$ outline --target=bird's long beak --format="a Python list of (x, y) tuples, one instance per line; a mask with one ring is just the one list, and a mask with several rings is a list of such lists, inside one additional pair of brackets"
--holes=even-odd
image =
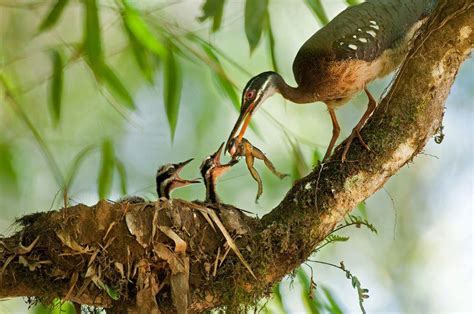
[[(238, 137), (238, 142), (240, 142), (242, 139), (250, 122), (252, 116), (255, 103), (252, 103), (245, 111), (241, 112), (227, 141), (226, 147), (226, 151), (230, 151), (231, 147), (230, 143), (233, 138)], [(239, 129), (240, 129), (240, 132), (238, 133)]]
[(183, 168), (192, 161), (194, 160), (194, 157), (183, 162), (177, 164), (176, 167), (175, 181), (180, 185), (178, 186), (184, 186), (190, 184), (196, 183), (200, 183), (201, 182), (199, 178), (188, 180), (181, 178), (180, 175), (179, 175)]

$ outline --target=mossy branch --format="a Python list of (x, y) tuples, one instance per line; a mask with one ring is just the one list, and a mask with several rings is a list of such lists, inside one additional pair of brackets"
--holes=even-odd
[[(474, 6), (470, 0), (440, 0), (440, 7), (430, 20), (426, 29), (414, 42), (414, 46), (391, 88), (363, 130), (362, 135), (372, 150), (367, 152), (357, 143), (352, 144), (347, 163), (340, 163), (343, 145), (338, 148), (330, 160), (296, 183), (278, 206), (260, 220), (247, 217), (239, 210), (226, 204), (216, 207), (179, 200), (137, 204), (100, 202), (94, 206), (79, 205), (58, 211), (26, 216), (18, 221), (19, 231), (12, 236), (0, 238), (0, 297), (35, 296), (47, 300), (58, 297), (80, 303), (108, 307), (113, 311), (170, 312), (187, 308), (194, 313), (221, 306), (239, 306), (249, 304), (271, 292), (272, 285), (291, 272), (307, 259), (317, 246), (354, 207), (380, 189), (387, 180), (420, 152), (441, 124), (445, 102), (459, 68), (474, 46)], [(202, 210), (203, 206), (215, 211), (257, 276), (257, 282), (229, 248), (225, 240)]]

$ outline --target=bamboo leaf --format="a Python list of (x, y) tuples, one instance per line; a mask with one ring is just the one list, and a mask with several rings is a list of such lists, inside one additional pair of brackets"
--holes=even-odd
[(237, 111), (240, 111), (240, 102), (239, 97), (235, 89), (230, 80), (226, 74), (218, 58), (210, 48), (206, 45), (202, 45), (202, 49), (204, 50), (208, 57), (216, 63), (218, 70), (212, 69), (216, 79), (217, 84), (220, 90), (222, 90), (232, 103), (234, 107)]
[(337, 303), (335, 299), (332, 295), (331, 291), (327, 288), (326, 287), (322, 287), (322, 289), (329, 303), (326, 307), (330, 314), (343, 314), (343, 312), (341, 308)]
[(280, 284), (276, 284), (273, 288), (273, 294), (275, 302), (274, 302), (280, 312), (285, 313), (286, 313), (285, 306), (284, 308), (282, 297), (280, 290)]
[(48, 14), (42, 22), (39, 27), (39, 32), (42, 32), (49, 29), (55, 25), (59, 19), (69, 1), (70, 0), (57, 0), (51, 7)]
[(65, 183), (65, 187), (68, 191), (74, 180), (83, 161), (96, 147), (96, 145), (90, 145), (83, 149), (77, 154), (73, 160), (72, 164), (69, 169), (68, 172)]
[(152, 59), (152, 57), (148, 50), (139, 43), (129, 29), (125, 25), (126, 32), (129, 38), (130, 46), (136, 62), (142, 73), (145, 79), (152, 85), (154, 84), (154, 71), (155, 65)]
[(268, 38), (268, 42), (271, 60), (273, 68), (275, 72), (279, 72), (279, 71), (276, 58), (275, 43), (275, 39), (272, 28), (269, 13), (267, 16), (267, 26)]
[(346, 0), (346, 3), (351, 6), (354, 5), (356, 5), (362, 3), (358, 0)]
[(114, 72), (107, 64), (103, 64), (101, 73), (105, 82), (105, 85), (110, 92), (116, 97), (120, 100), (123, 105), (130, 109), (135, 109), (135, 104), (133, 98), (118, 76)]
[(4, 143), (0, 143), (0, 180), (1, 180), (8, 184), (8, 187), (12, 187), (14, 190), (18, 190), (19, 187), (18, 182), (18, 176), (16, 168), (14, 163), (15, 159), (12, 147), (8, 144)]
[(326, 25), (329, 21), (329, 20), (323, 7), (320, 0), (305, 0), (306, 3), (308, 7), (312, 9), (313, 12), (318, 19), (319, 21), (322, 25)]
[(171, 139), (173, 142), (175, 133), (178, 117), (181, 93), (182, 85), (182, 77), (181, 68), (179, 64), (175, 58), (173, 45), (169, 42), (169, 48), (166, 59), (165, 59), (163, 72), (164, 90), (163, 92), (165, 109), (170, 128), (171, 135)]
[(115, 160), (115, 165), (119, 176), (120, 182), (120, 186), (122, 195), (127, 195), (127, 178), (126, 169), (124, 165), (120, 160), (116, 159)]
[(103, 66), (103, 53), (101, 43), (101, 38), (99, 16), (99, 10), (97, 5), (96, 0), (84, 0), (85, 8), (85, 32), (84, 47), (86, 52), (87, 60), (90, 66), (97, 78), (101, 78), (102, 74)]
[(98, 191), (99, 199), (105, 199), (109, 194), (111, 190), (113, 178), (113, 172), (115, 163), (114, 162), (114, 156), (113, 145), (110, 140), (105, 140), (102, 145), (101, 154), (101, 164), (99, 172), (98, 183)]
[(223, 11), (225, 0), (206, 0), (202, 8), (202, 11), (203, 15), (197, 19), (201, 22), (203, 22), (209, 18), (213, 18), (212, 32), (216, 32), (220, 27), (222, 21)]
[(63, 88), (63, 68), (64, 64), (62, 56), (57, 50), (52, 50), (51, 56), (53, 67), (53, 74), (51, 82), (50, 99), (50, 114), (54, 125), (57, 126), (60, 120), (61, 111), (61, 107)]
[(311, 288), (312, 283), (311, 283), (310, 279), (306, 273), (302, 268), (299, 268), (297, 272), (297, 276), (302, 286), (302, 290), (301, 295), (303, 302), (304, 305), (308, 313), (317, 314), (321, 313), (323, 309), (322, 305), (315, 299), (312, 298), (314, 298), (313, 294), (310, 294)]
[(246, 0), (245, 9), (245, 31), (250, 47), (251, 53), (257, 47), (261, 37), (262, 32), (264, 27), (267, 14), (268, 0)]
[(322, 155), (319, 150), (316, 149), (313, 153), (313, 164), (312, 162), (313, 167), (314, 167), (318, 165), (321, 160), (322, 162)]
[(159, 57), (164, 58), (167, 52), (166, 48), (150, 30), (148, 26), (142, 17), (139, 11), (134, 8), (127, 0), (121, 0), (124, 6), (123, 21), (126, 26), (137, 41), (141, 44)]

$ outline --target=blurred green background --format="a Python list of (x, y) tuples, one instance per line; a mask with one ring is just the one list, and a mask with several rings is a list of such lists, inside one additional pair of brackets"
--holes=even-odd
[[(114, 200), (126, 195), (140, 195), (150, 200), (155, 199), (154, 175), (157, 168), (164, 163), (196, 158), (183, 172), (183, 177), (196, 177), (201, 160), (214, 151), (227, 137), (238, 114), (240, 91), (251, 76), (275, 67), (289, 83), (294, 83), (291, 67), (294, 56), (304, 41), (326, 22), (355, 1), (319, 0), (97, 1), (36, 1), (0, 0), (0, 222), (0, 232), (6, 235), (15, 230), (11, 225), (15, 218), (28, 213), (62, 208), (65, 190), (70, 204), (95, 204), (100, 196)], [(376, 235), (366, 228), (347, 227), (336, 234), (351, 237), (348, 241), (327, 245), (310, 259), (339, 265), (340, 260), (369, 292), (370, 298), (363, 302), (368, 313), (424, 313), (471, 312), (472, 274), (473, 146), (474, 61), (468, 60), (462, 67), (447, 103), (444, 124), (445, 139), (440, 146), (431, 140), (423, 152), (353, 213), (373, 224), (379, 230)], [(320, 154), (325, 151), (332, 130), (329, 117), (323, 104), (299, 106), (286, 102), (279, 96), (271, 97), (255, 116), (253, 128), (246, 137), (266, 153), (279, 170), (292, 174), (292, 179), (278, 180), (260, 162), (256, 165), (264, 182), (264, 193), (259, 203), (254, 203), (256, 185), (241, 162), (219, 182), (218, 190), (223, 200), (262, 216), (280, 201), (296, 178), (309, 172)], [(360, 312), (358, 293), (341, 269), (309, 261), (281, 283), (272, 299), (263, 301), (259, 308), (271, 313)], [(363, 94), (338, 111), (343, 137), (347, 136), (364, 111), (367, 101)], [(29, 307), (22, 299), (0, 301), (0, 313), (48, 312), (43, 308)], [(205, 198), (203, 185), (195, 185), (175, 192), (173, 196), (191, 200)], [(391, 77), (372, 84), (369, 89), (380, 97)], [(309, 299), (311, 269), (317, 288)]]

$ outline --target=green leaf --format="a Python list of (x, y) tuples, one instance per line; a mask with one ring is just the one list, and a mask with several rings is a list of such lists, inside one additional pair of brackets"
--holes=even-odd
[(346, 0), (346, 3), (351, 6), (354, 5), (360, 4), (362, 2), (358, 0)]
[(48, 14), (42, 22), (39, 27), (39, 32), (42, 32), (49, 29), (55, 25), (61, 16), (61, 15), (69, 1), (67, 0), (57, 0), (51, 7)]
[(197, 19), (201, 22), (202, 22), (209, 18), (213, 18), (212, 32), (216, 32), (220, 27), (222, 21), (223, 11), (225, 0), (206, 0), (206, 1), (202, 8), (203, 15)]
[(217, 69), (211, 67), (215, 76), (219, 89), (222, 90), (232, 103), (234, 107), (237, 111), (240, 111), (240, 102), (239, 97), (235, 89), (227, 75), (224, 70), (218, 58), (210, 48), (206, 45), (202, 45), (203, 49), (209, 58), (217, 65)]
[(367, 210), (366, 202), (364, 201), (363, 201), (357, 205), (357, 207), (359, 211), (360, 212), (362, 217), (366, 220), (368, 219)]
[(104, 67), (103, 64), (103, 53), (101, 43), (101, 38), (99, 16), (99, 10), (97, 4), (95, 0), (84, 0), (85, 10), (85, 33), (84, 46), (86, 53), (87, 60), (90, 66), (97, 78), (101, 78), (102, 71)]
[[(19, 186), (18, 181), (18, 176), (16, 168), (14, 163), (15, 161), (14, 155), (15, 156), (14, 152), (12, 148), (9, 144), (5, 143), (0, 143), (0, 180), (1, 180), (8, 184), (7, 187), (11, 187), (18, 191)], [(6, 185), (1, 185), (4, 186)]]
[(289, 143), (292, 148), (293, 155), (294, 157), (294, 161), (293, 176), (295, 180), (301, 178), (306, 175), (309, 171), (309, 167), (306, 162), (304, 156), (304, 155), (298, 143), (296, 143), (287, 136)]
[(107, 88), (114, 96), (120, 100), (123, 105), (130, 109), (135, 109), (135, 104), (133, 98), (118, 76), (114, 72), (108, 65), (104, 64), (103, 63), (101, 72)]
[(146, 49), (137, 41), (135, 36), (130, 31), (127, 26), (125, 26), (126, 32), (129, 38), (130, 45), (136, 62), (142, 73), (144, 77), (151, 85), (154, 84), (154, 74), (155, 64), (152, 59), (152, 56), (147, 49)]
[(99, 172), (98, 183), (98, 191), (99, 199), (105, 199), (109, 194), (111, 190), (113, 178), (114, 162), (114, 154), (113, 145), (110, 140), (105, 140), (102, 145), (102, 149), (101, 164)]
[(66, 178), (65, 187), (67, 191), (69, 190), (74, 180), (83, 161), (96, 147), (96, 145), (90, 145), (80, 151), (75, 157), (70, 168), (69, 168), (67, 177)]
[(62, 300), (58, 298), (57, 298), (53, 300), (51, 304), (45, 305), (42, 303), (40, 303), (32, 308), (32, 313), (37, 314), (74, 314), (75, 312), (74, 306), (72, 302)]
[(181, 68), (179, 64), (175, 58), (173, 45), (169, 42), (169, 48), (167, 56), (164, 63), (163, 75), (164, 75), (163, 82), (164, 80), (164, 90), (163, 92), (165, 109), (170, 128), (171, 135), (171, 139), (173, 142), (175, 133), (178, 117), (181, 93), (182, 85), (182, 77)]
[(273, 288), (273, 290), (274, 302), (278, 309), (279, 310), (283, 313), (287, 313), (283, 304), (282, 297), (280, 290), (280, 284), (276, 284)]
[(119, 175), (120, 182), (120, 186), (122, 195), (127, 195), (127, 178), (126, 169), (124, 165), (120, 160), (116, 159), (115, 158), (115, 163), (117, 171)]
[(313, 167), (314, 167), (318, 165), (321, 160), (322, 162), (322, 155), (319, 150), (316, 149), (313, 153), (313, 164), (312, 162)]
[(136, 40), (145, 47), (158, 56), (162, 58), (166, 56), (167, 52), (166, 48), (150, 30), (148, 26), (142, 17), (139, 11), (132, 7), (128, 0), (122, 0), (123, 6), (124, 4), (123, 21), (124, 23)]
[(268, 0), (246, 0), (245, 9), (245, 31), (250, 47), (251, 53), (256, 48), (260, 40), (261, 36), (265, 23), (268, 12), (267, 10), (268, 6)]
[(301, 295), (303, 303), (308, 313), (318, 314), (324, 309), (318, 300), (314, 298), (314, 292), (310, 297), (310, 292), (312, 283), (311, 283), (310, 279), (304, 270), (300, 267), (297, 271), (297, 276), (302, 286), (302, 290)]
[(332, 295), (331, 291), (327, 288), (326, 287), (322, 287), (322, 289), (329, 303), (326, 307), (330, 314), (343, 314), (343, 312), (341, 308), (337, 303), (335, 299)]
[(51, 56), (53, 67), (53, 74), (51, 82), (50, 101), (50, 114), (54, 125), (57, 126), (60, 120), (61, 109), (61, 105), (63, 89), (63, 70), (64, 64), (62, 56), (57, 50), (52, 50)]
[(276, 58), (275, 43), (275, 39), (272, 28), (269, 13), (267, 16), (267, 26), (268, 38), (268, 42), (271, 60), (273, 68), (275, 72), (279, 72), (279, 71)]
[(322, 25), (326, 25), (329, 21), (329, 20), (323, 7), (320, 0), (305, 0), (306, 3), (308, 7), (310, 7)]

